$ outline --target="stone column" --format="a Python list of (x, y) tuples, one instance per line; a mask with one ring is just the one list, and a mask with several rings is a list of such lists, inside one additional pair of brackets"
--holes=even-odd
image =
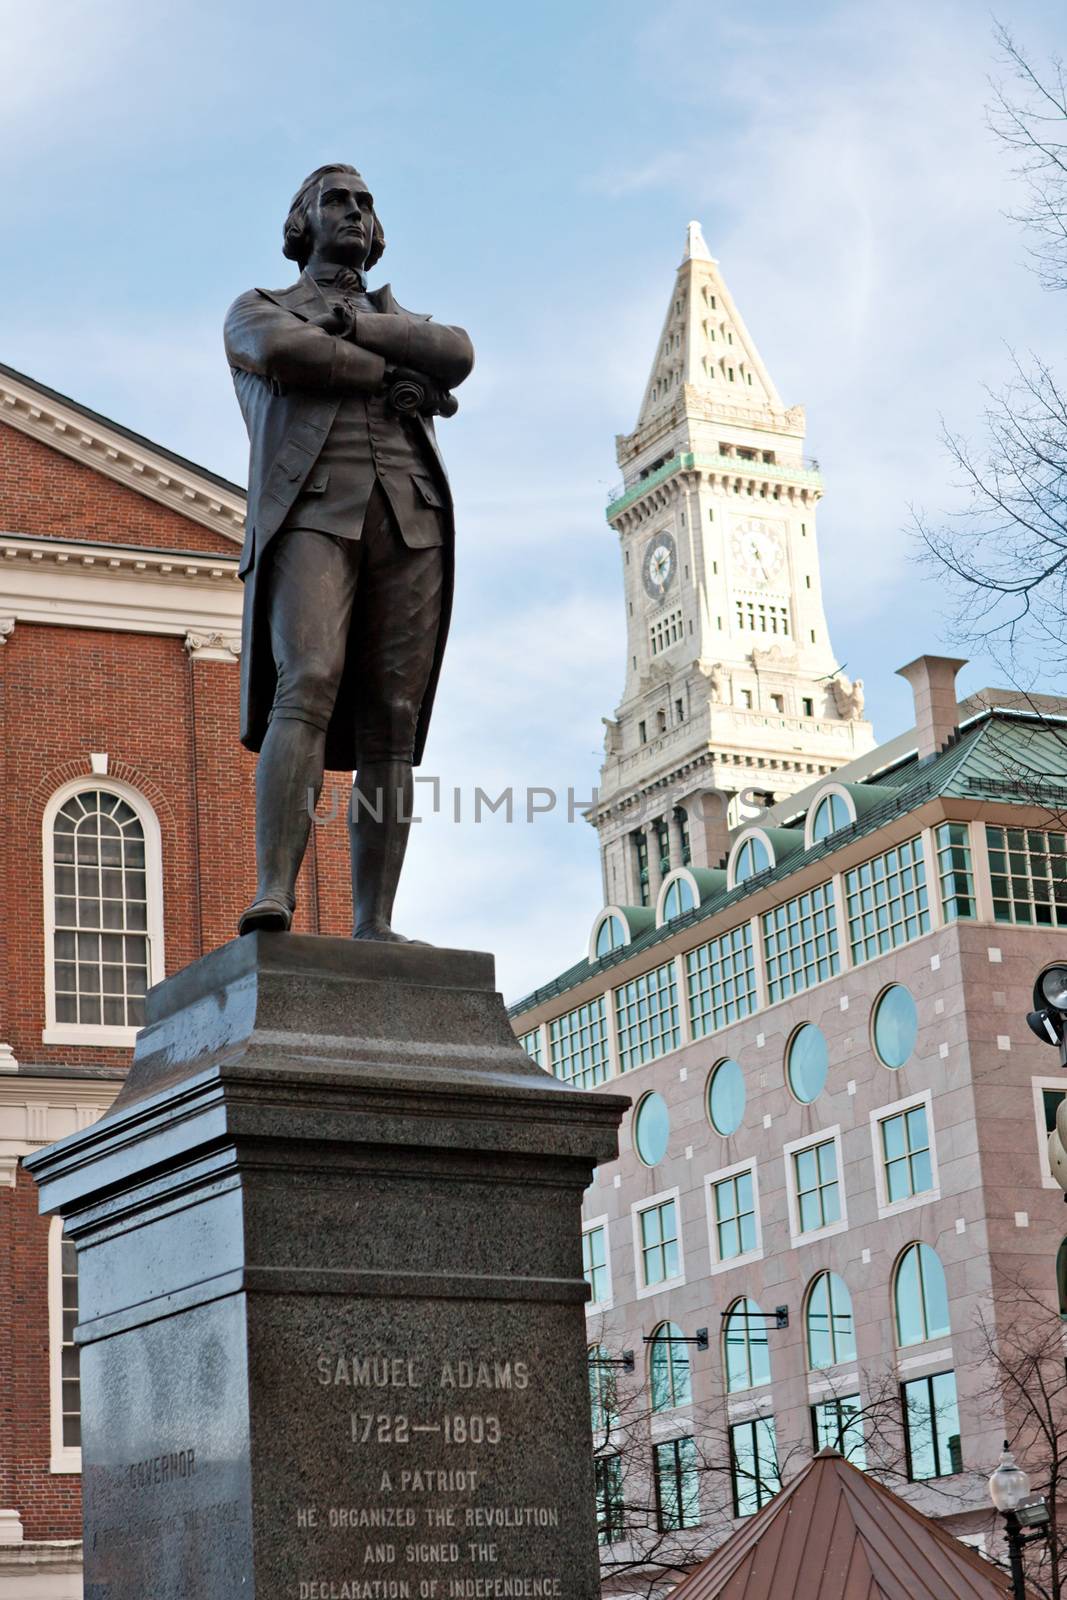
[(426, 1600), (509, 1591), (589, 1600), (599, 1589), (580, 1239), (580, 1200), (594, 1166), (613, 1158), (624, 1098), (572, 1091), (535, 1065), (514, 1038), (494, 982), (492, 958), (477, 953), (261, 933), (228, 944), (154, 989), (128, 1081), (103, 1120), (26, 1159), (47, 1211), (60, 1213), (79, 1253), (86, 1596), (120, 1600), (216, 1600), (245, 1593), (272, 1600), (352, 1594)]

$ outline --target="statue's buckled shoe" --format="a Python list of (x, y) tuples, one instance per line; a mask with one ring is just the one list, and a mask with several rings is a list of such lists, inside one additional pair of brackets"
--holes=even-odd
[(288, 932), (292, 923), (294, 906), (281, 898), (264, 897), (253, 902), (240, 917), (238, 931), (240, 936), (258, 931), (271, 932)]

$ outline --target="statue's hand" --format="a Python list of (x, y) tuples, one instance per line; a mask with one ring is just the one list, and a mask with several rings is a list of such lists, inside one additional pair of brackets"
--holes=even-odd
[(327, 311), (314, 318), (309, 319), (313, 325), (321, 328), (328, 333), (345, 339), (353, 332), (357, 314), (355, 308), (347, 302), (341, 301), (330, 306)]

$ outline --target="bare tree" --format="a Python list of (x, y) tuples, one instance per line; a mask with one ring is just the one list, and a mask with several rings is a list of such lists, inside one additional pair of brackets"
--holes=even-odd
[[(1026, 657), (1031, 672), (1061, 664), (1067, 611), (1067, 400), (1051, 366), (1035, 354), (1026, 361), (1014, 359), (1014, 375), (1005, 388), (988, 394), (984, 440), (977, 448), (949, 429), (942, 435), (965, 494), (964, 508), (937, 527), (918, 515), (916, 528), (928, 556), (942, 575), (949, 574), (957, 601), (956, 632), (961, 641), (987, 648), (1015, 681)], [(1054, 292), (1067, 288), (1067, 78), (1058, 58), (1039, 72), (1005, 27), (996, 25), (996, 40), (1007, 78), (994, 84), (988, 124), (1012, 159), (1024, 200), (1012, 217), (1027, 233), (1032, 261), (1043, 285)]]

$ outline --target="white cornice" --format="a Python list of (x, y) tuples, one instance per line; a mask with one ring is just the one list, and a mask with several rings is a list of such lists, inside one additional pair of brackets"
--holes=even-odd
[(205, 555), (177, 556), (170, 552), (132, 549), (98, 543), (36, 539), (0, 533), (0, 636), (11, 636), (11, 624), (28, 623), (98, 628), (129, 632), (231, 638), (241, 633), (242, 586), (237, 576), (237, 557)]
[(228, 489), (190, 467), (182, 465), (77, 410), (6, 374), (0, 374), (0, 419), (36, 439), (239, 544), (244, 535), (245, 495)]
[(119, 1081), (88, 1078), (48, 1078), (20, 1074), (0, 1079), (0, 1187), (14, 1187), (18, 1159), (34, 1150), (95, 1123), (108, 1109), (121, 1086)]

